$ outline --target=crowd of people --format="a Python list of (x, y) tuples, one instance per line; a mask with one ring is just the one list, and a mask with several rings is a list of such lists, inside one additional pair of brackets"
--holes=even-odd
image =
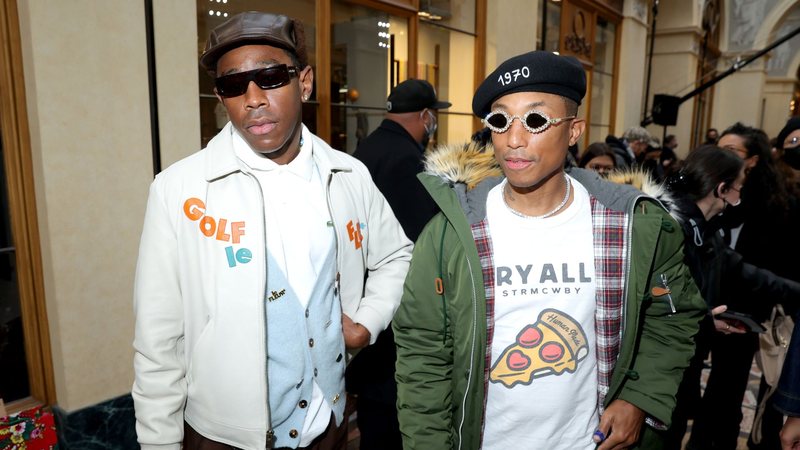
[[(231, 119), (205, 148), (161, 172), (150, 188), (135, 283), (134, 396), (138, 440), (143, 449), (346, 449), (349, 418), (355, 413), (363, 449), (682, 449), (689, 419), (694, 421), (686, 449), (736, 449), (742, 401), (754, 355), (777, 350), (764, 365), (759, 415), (749, 443), (750, 449), (800, 449), (800, 326), (788, 337), (787, 321), (800, 309), (800, 267), (793, 259), (800, 249), (800, 178), (800, 119), (791, 119), (771, 145), (765, 132), (740, 123), (708, 132), (706, 142), (679, 160), (675, 135), (661, 143), (639, 126), (579, 150), (587, 124), (577, 113), (586, 93), (586, 73), (578, 60), (537, 50), (504, 60), (476, 89), (471, 109), (486, 127), (464, 142), (427, 148), (437, 129), (437, 111), (450, 106), (426, 80), (406, 80), (390, 90), (385, 119), (373, 133), (362, 138), (353, 157), (331, 147), (302, 124), (302, 103), (309, 100), (314, 84), (301, 22), (282, 15), (247, 11), (212, 29), (200, 62), (214, 81), (215, 93)], [(761, 322), (781, 330), (786, 341), (768, 345), (773, 332), (758, 333)], [(710, 375), (701, 396), (701, 371), (710, 364)]]
[[(623, 182), (630, 182), (631, 174), (646, 175), (648, 182), (637, 186), (660, 200), (683, 228), (685, 260), (711, 312), (703, 321), (695, 339), (696, 351), (678, 392), (667, 448), (681, 449), (688, 419), (693, 419), (692, 432), (685, 449), (736, 449), (743, 417), (741, 408), (754, 359), (758, 352), (777, 352), (756, 333), (744, 327), (741, 321), (715, 319), (729, 308), (758, 323), (773, 319), (777, 307), (781, 316), (796, 317), (800, 309), (800, 267), (794, 262), (800, 246), (794, 232), (800, 225), (799, 183), (800, 163), (793, 155), (800, 151), (800, 119), (794, 118), (788, 121), (777, 137), (771, 140), (762, 130), (737, 122), (720, 133), (714, 127), (708, 130), (703, 145), (692, 150), (684, 160), (677, 159), (673, 150), (677, 143), (674, 136), (668, 136), (663, 147), (644, 128), (632, 127), (620, 139), (610, 135), (605, 142), (592, 143), (581, 156), (578, 166), (597, 171), (601, 176)], [(763, 375), (759, 391), (756, 419), (747, 444), (750, 450), (781, 449), (780, 433), (787, 410), (775, 407), (778, 378), (769, 381)], [(709, 365), (711, 369), (703, 394), (700, 389), (701, 370)], [(788, 348), (789, 336), (784, 334), (781, 342), (771, 344)]]

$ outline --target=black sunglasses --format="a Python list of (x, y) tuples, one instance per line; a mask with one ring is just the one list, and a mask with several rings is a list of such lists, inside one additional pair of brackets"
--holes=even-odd
[(283, 64), (280, 65), (236, 73), (219, 77), (214, 80), (217, 93), (221, 96), (226, 98), (235, 97), (242, 95), (246, 92), (251, 81), (255, 82), (257, 86), (265, 90), (278, 88), (289, 84), (292, 77), (299, 76), (299, 71), (297, 67)]

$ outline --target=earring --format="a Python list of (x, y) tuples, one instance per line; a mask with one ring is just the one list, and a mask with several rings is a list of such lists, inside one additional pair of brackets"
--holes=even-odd
[(308, 95), (303, 95), (302, 99), (303, 101), (307, 101), (308, 99)]

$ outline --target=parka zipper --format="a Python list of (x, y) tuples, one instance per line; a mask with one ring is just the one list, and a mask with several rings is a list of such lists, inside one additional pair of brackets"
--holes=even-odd
[[(333, 211), (331, 196), (331, 187), (334, 174), (341, 172), (349, 172), (349, 169), (340, 169), (332, 168), (328, 175), (326, 186), (326, 200), (331, 226), (334, 232), (336, 269), (335, 282), (335, 293), (341, 300), (340, 275), (340, 270), (341, 264), (340, 259), (340, 247), (338, 230), (337, 230), (335, 217)], [(343, 308), (342, 303), (340, 299), (340, 308)]]
[(641, 199), (650, 197), (643, 195), (635, 196), (630, 211), (626, 231), (626, 243), (625, 272), (625, 283), (623, 291), (623, 297), (621, 309), (620, 332), (620, 348), (621, 348), (624, 338), (626, 326), (626, 305), (629, 292), (631, 269), (632, 235), (633, 220), (637, 203)]
[(462, 401), (462, 414), (458, 429), (458, 449), (462, 449), (463, 439), (463, 427), (465, 420), (466, 403), (472, 379), (472, 375), (474, 368), (474, 360), (477, 330), (477, 293), (475, 289), (475, 280), (470, 259), (466, 258), (469, 269), (472, 290), (473, 310), (473, 325), (470, 358), (470, 364), (467, 379), (467, 383)]
[[(625, 267), (624, 273), (625, 273), (624, 281), (623, 296), (621, 304), (619, 341), (620, 353), (623, 345), (626, 326), (626, 305), (629, 293), (631, 265), (630, 263), (632, 242), (632, 233), (633, 219), (637, 202), (641, 199), (650, 197), (641, 195), (634, 198), (632, 205), (628, 214), (629, 215), (626, 228), (625, 244), (626, 248), (624, 261)], [(603, 397), (603, 403), (612, 395), (611, 387), (612, 387), (612, 376), (613, 371), (609, 374), (608, 385), (605, 393)], [(619, 359), (614, 364), (614, 370), (616, 370)], [(604, 404), (600, 404), (601, 412), (605, 408)]]

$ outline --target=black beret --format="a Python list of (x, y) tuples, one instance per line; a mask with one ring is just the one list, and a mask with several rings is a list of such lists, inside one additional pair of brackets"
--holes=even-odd
[(778, 135), (776, 142), (776, 147), (779, 149), (783, 149), (784, 142), (789, 135), (794, 131), (800, 129), (800, 117), (794, 117), (789, 119), (784, 127)]
[(491, 110), (492, 103), (501, 96), (518, 92), (540, 92), (554, 94), (570, 99), (580, 105), (586, 91), (586, 75), (582, 65), (576, 58), (557, 55), (553, 53), (544, 51), (533, 51), (512, 58), (504, 62), (481, 83), (474, 96), (472, 105), (473, 113), (480, 118), (484, 118)]

